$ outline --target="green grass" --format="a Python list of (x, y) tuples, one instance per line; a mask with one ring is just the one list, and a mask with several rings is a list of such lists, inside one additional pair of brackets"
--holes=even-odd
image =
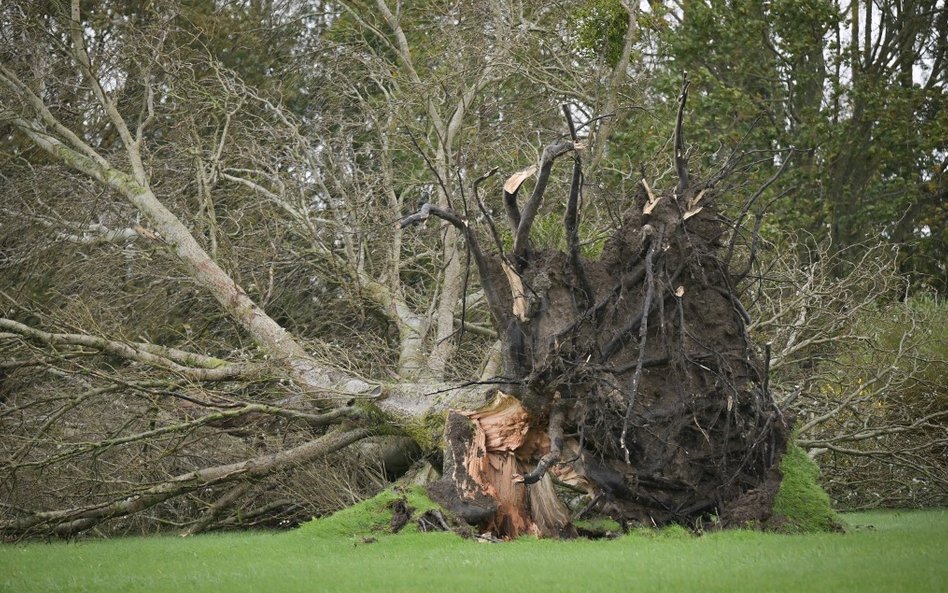
[[(332, 592), (490, 591), (657, 592), (701, 591), (706, 592), (927, 592), (948, 591), (948, 510), (844, 514), (850, 532), (789, 535), (743, 531), (718, 532), (700, 537), (633, 534), (616, 540), (544, 541), (525, 539), (503, 544), (480, 544), (445, 533), (384, 534), (385, 518), (355, 509), (335, 520), (316, 521), (295, 532), (212, 535), (189, 538), (161, 537), (0, 546), (0, 591), (22, 593), (55, 591), (134, 592)], [(377, 535), (376, 543), (361, 543), (367, 532)]]

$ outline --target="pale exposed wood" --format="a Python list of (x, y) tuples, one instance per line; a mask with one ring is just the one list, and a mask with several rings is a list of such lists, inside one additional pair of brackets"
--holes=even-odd
[(519, 190), (524, 181), (525, 181), (536, 173), (537, 169), (537, 165), (533, 165), (510, 176), (504, 184), (503, 189), (509, 194), (516, 194)]
[(514, 315), (519, 319), (524, 322), (528, 320), (527, 310), (529, 305), (524, 291), (524, 287), (521, 278), (512, 267), (504, 261), (501, 265), (510, 285), (511, 292), (513, 299), (512, 310)]
[(513, 452), (522, 446), (530, 427), (530, 418), (528, 413), (514, 397), (499, 392), (485, 408), (465, 414), (479, 426), (486, 436), (484, 445), (488, 451), (497, 452)]
[(568, 514), (556, 495), (551, 478), (547, 475), (529, 488), (517, 477), (527, 470), (530, 460), (549, 452), (550, 443), (543, 430), (534, 428), (529, 414), (516, 398), (499, 392), (487, 406), (466, 414), (474, 424), (474, 435), (466, 456), (466, 469), (486, 494), (497, 502), (497, 511), (486, 527), (509, 538), (524, 534), (543, 536), (558, 535), (569, 522)]
[(645, 190), (648, 196), (648, 201), (643, 208), (643, 214), (650, 214), (661, 200), (661, 196), (656, 197), (653, 192), (646, 180), (643, 178), (640, 182)]
[(703, 210), (703, 207), (697, 207), (696, 209), (690, 210), (683, 215), (683, 220), (687, 220), (697, 214), (702, 210)]
[(533, 520), (539, 534), (543, 536), (558, 536), (570, 523), (570, 517), (565, 507), (558, 498), (550, 475), (546, 474), (536, 484), (529, 486), (529, 503)]

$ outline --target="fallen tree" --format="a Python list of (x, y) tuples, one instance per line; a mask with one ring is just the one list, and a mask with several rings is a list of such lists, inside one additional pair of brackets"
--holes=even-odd
[[(568, 105), (563, 108), (569, 134), (545, 148), (538, 164), (511, 176), (503, 186), (506, 233), (482, 202), (477, 188), (489, 175), (472, 183), (459, 211), (450, 207), (445, 162), (428, 162), (443, 185), (438, 199), (399, 220), (400, 230), (436, 217), (454, 226), (461, 242), (445, 241), (449, 261), (461, 266), (448, 247), (463, 244), (476, 268), (501, 358), (494, 377), (461, 386), (423, 375), (382, 382), (362, 378), (321, 361), (253, 299), (161, 199), (144, 147), (155, 118), (154, 84), (146, 71), (139, 121), (130, 123), (96, 72), (84, 42), (77, 0), (68, 21), (67, 50), (109, 128), (120, 138), (118, 154), (108, 154), (62, 122), (33, 81), (31, 68), (0, 65), (4, 123), (34, 150), (127, 202), (148, 222), (119, 236), (139, 239), (174, 257), (185, 276), (252, 340), (261, 353), (252, 360), (228, 360), (173, 347), (76, 331), (50, 331), (11, 317), (17, 306), (12, 298), (0, 323), (0, 339), (17, 356), (4, 363), (5, 373), (45, 367), (103, 381), (61, 401), (10, 397), (3, 414), (7, 423), (26, 418), (4, 446), (3, 487), (19, 494), (4, 504), (0, 531), (11, 536), (47, 533), (67, 535), (201, 493), (211, 497), (204, 512), (217, 521), (264, 477), (313, 462), (373, 435), (412, 433), (412, 424), (444, 434), (443, 476), (429, 487), (433, 498), (468, 521), (503, 536), (571, 534), (571, 521), (595, 508), (626, 522), (688, 524), (713, 515), (729, 526), (768, 520), (780, 478), (778, 464), (788, 441), (788, 426), (768, 391), (767, 361), (746, 335), (747, 316), (732, 286), (742, 273), (730, 270), (734, 240), (713, 206), (723, 180), (736, 164), (730, 159), (716, 176), (700, 183), (689, 175), (682, 127), (689, 84), (683, 83), (674, 135), (676, 186), (659, 192), (643, 176), (624, 216), (597, 257), (583, 256), (579, 226), (583, 185), (583, 144)], [(161, 460), (188, 446), (190, 437), (205, 426), (243, 434), (271, 432), (282, 421), (301, 428), (277, 451), (255, 456), (248, 441), (241, 458), (190, 454), (210, 461), (197, 470), (142, 471), (141, 483), (112, 489), (97, 484), (84, 503), (56, 509), (38, 508), (16, 486), (25, 474), (40, 482), (46, 470), (89, 458), (122, 466), (127, 460), (109, 457), (118, 449), (137, 447), (135, 455)], [(537, 248), (533, 231), (556, 161), (572, 158), (572, 171), (563, 222), (566, 251)], [(133, 420), (99, 434), (77, 434), (57, 443), (45, 436), (53, 430), (84, 430), (57, 425), (64, 415), (87, 403), (92, 416), (109, 410), (108, 396), (121, 388), (142, 398)], [(413, 317), (397, 291), (365, 276), (361, 267), (351, 274), (396, 318), (404, 346), (419, 343)], [(150, 369), (162, 378), (125, 376), (82, 363), (91, 356), (118, 359), (132, 371)], [(442, 368), (446, 359), (437, 352), (452, 330), (454, 301), (445, 294), (446, 322), (439, 322), (432, 350)], [(214, 165), (210, 172), (266, 195), (269, 189)], [(587, 493), (579, 508), (568, 508), (555, 488)], [(400, 26), (382, 1), (378, 10), (399, 40)], [(277, 400), (256, 401), (255, 390), (286, 394)], [(521, 188), (535, 176), (530, 196), (520, 200)], [(196, 384), (229, 386), (219, 392), (193, 388)], [(188, 526), (189, 533), (209, 526), (210, 520)], [(462, 97), (453, 114), (464, 113), (468, 99)], [(438, 122), (436, 106), (428, 102), (429, 118)], [(446, 136), (459, 123), (442, 121)], [(410, 54), (405, 50), (398, 59), (410, 68)]]
[[(306, 390), (369, 398), (388, 421), (447, 411), (444, 477), (430, 489), (435, 498), (465, 518), (509, 537), (526, 532), (550, 535), (569, 533), (571, 516), (552, 488), (554, 479), (589, 491), (591, 499), (622, 519), (648, 523), (687, 522), (715, 513), (728, 524), (767, 520), (780, 478), (777, 466), (787, 441), (787, 426), (766, 390), (767, 370), (744, 331), (746, 314), (733, 292), (728, 267), (718, 256), (724, 229), (713, 213), (714, 184), (693, 184), (683, 162), (680, 125), (676, 143), (680, 181), (674, 191), (656, 196), (645, 179), (622, 225), (595, 261), (581, 256), (577, 222), (582, 166), (579, 139), (551, 144), (545, 149), (532, 194), (520, 209), (516, 196), (532, 169), (512, 176), (504, 186), (514, 250), (504, 255), (498, 229), (488, 222), (495, 249), (485, 249), (474, 227), (458, 212), (428, 204), (398, 223), (404, 227), (434, 216), (448, 221), (461, 232), (476, 264), (505, 357), (498, 388), (443, 388), (439, 398), (425, 396), (440, 389), (430, 384), (376, 386), (320, 367), (252, 303), (240, 303), (247, 295), (221, 274), (143, 185), (126, 177), (117, 182), (74, 153), (27, 126), (21, 129), (54, 154), (66, 154), (70, 164), (133, 196), (195, 274), (275, 355), (283, 370)], [(61, 534), (77, 531), (109, 518), (135, 512), (194, 489), (261, 475), (341, 448), (379, 429), (364, 407), (349, 405), (318, 414), (245, 406), (202, 418), (204, 424), (255, 413), (299, 417), (314, 427), (341, 421), (363, 423), (277, 455), (178, 476), (121, 502), (77, 509), (36, 513), (4, 523), (5, 531), (30, 530), (42, 524)], [(40, 332), (6, 319), (2, 327), (12, 334), (50, 345), (74, 343), (153, 364), (165, 363), (179, 373), (197, 372), (203, 380), (223, 380), (249, 370), (195, 355), (150, 347)], [(564, 224), (570, 241), (568, 253), (532, 249), (530, 231), (556, 158), (572, 155), (573, 177)], [(101, 450), (119, 443), (97, 443)]]

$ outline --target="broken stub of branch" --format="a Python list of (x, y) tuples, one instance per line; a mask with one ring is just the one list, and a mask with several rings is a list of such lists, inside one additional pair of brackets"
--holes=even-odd
[(675, 191), (676, 196), (681, 196), (689, 185), (689, 175), (688, 164), (684, 144), (683, 119), (690, 83), (686, 72), (684, 71), (681, 92), (678, 99), (678, 108), (674, 136), (674, 158), (675, 166), (679, 181)]
[(686, 220), (696, 215), (703, 210), (704, 206), (699, 204), (707, 191), (707, 188), (703, 188), (699, 193), (689, 200), (686, 207), (686, 211), (681, 219)]
[(543, 151), (536, 184), (530, 198), (526, 203), (520, 217), (520, 221), (515, 234), (513, 246), (514, 261), (520, 266), (524, 264), (529, 245), (529, 235), (535, 218), (539, 211), (549, 179), (554, 161), (559, 157), (576, 148), (573, 142), (563, 142), (549, 145)]
[(578, 282), (580, 291), (578, 298), (581, 310), (585, 310), (589, 308), (594, 296), (594, 292), (582, 263), (580, 250), (579, 223), (580, 200), (582, 187), (582, 161), (580, 153), (582, 146), (577, 136), (576, 128), (573, 121), (569, 105), (563, 103), (562, 108), (567, 123), (574, 148), (574, 163), (570, 191), (564, 218), (564, 225), (567, 237), (568, 255), (571, 269)]
[(535, 164), (512, 175), (507, 179), (503, 186), (505, 207), (508, 217), (508, 221), (511, 226), (511, 230), (515, 233), (521, 222), (521, 214), (516, 199), (520, 188), (525, 181), (536, 173), (538, 168)]
[(531, 165), (531, 166), (512, 175), (505, 181), (503, 188), (505, 193), (509, 195), (516, 195), (524, 181), (535, 174), (538, 169), (536, 165)]
[(646, 180), (643, 178), (639, 181), (645, 190), (648, 197), (648, 201), (643, 208), (643, 214), (647, 215), (651, 213), (658, 204), (661, 198), (660, 196), (656, 197)]
[(528, 303), (524, 289), (523, 283), (519, 275), (506, 261), (502, 261), (501, 266), (510, 286), (513, 301), (512, 308), (512, 313), (522, 322), (528, 321)]

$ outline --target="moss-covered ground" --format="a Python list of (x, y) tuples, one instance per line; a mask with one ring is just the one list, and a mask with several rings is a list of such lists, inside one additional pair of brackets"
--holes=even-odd
[[(397, 535), (388, 534), (389, 502), (397, 496), (389, 492), (371, 502), (290, 532), (211, 535), (188, 538), (161, 537), (0, 546), (0, 591), (21, 593), (63, 591), (114, 592), (322, 592), (517, 591), (522, 593), (567, 591), (730, 592), (948, 592), (948, 510), (843, 514), (847, 533), (774, 534), (749, 531), (724, 531), (696, 537), (683, 530), (639, 530), (615, 540), (538, 541), (530, 538), (502, 544), (479, 543), (448, 533), (419, 533), (413, 520)], [(408, 502), (420, 515), (429, 503), (416, 492), (408, 492)]]
[(781, 516), (784, 523), (779, 526), (780, 530), (790, 533), (813, 533), (837, 530), (840, 526), (838, 515), (833, 509), (828, 495), (818, 483), (820, 468), (799, 446), (791, 444), (781, 462), (781, 469), (783, 476), (778, 493), (774, 501), (774, 511)]

